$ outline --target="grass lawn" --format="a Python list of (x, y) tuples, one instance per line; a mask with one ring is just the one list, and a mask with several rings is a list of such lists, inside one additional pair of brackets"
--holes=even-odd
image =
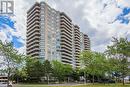
[(14, 87), (130, 87), (130, 85), (128, 85), (128, 84), (124, 86), (121, 84), (116, 85), (114, 84), (108, 84), (110, 85), (106, 84), (107, 85), (101, 84), (97, 84), (93, 85), (89, 84), (88, 85), (84, 85), (72, 86), (52, 86), (38, 85), (17, 85)]

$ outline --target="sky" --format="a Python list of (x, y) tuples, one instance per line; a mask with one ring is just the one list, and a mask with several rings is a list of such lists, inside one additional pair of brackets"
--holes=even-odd
[[(64, 12), (72, 19), (74, 24), (76, 24), (80, 26), (80, 29), (83, 33), (88, 34), (89, 37), (91, 41), (91, 48), (93, 51), (104, 52), (106, 49), (107, 45), (111, 45), (112, 36), (113, 37), (118, 37), (116, 38), (123, 37), (127, 37), (130, 41), (130, 0), (86, 0), (46, 0), (49, 5), (53, 8), (62, 12)], [(6, 28), (2, 29), (3, 26), (2, 26), (0, 21), (0, 39), (4, 40), (9, 39), (9, 41), (13, 41), (15, 43), (14, 46), (18, 49), (20, 53), (26, 53), (26, 13), (29, 8), (37, 1), (38, 2), (43, 1), (45, 0), (14, 0), (15, 7), (14, 10), (15, 10), (14, 15), (13, 17), (8, 18), (12, 24), (11, 25), (6, 23)]]

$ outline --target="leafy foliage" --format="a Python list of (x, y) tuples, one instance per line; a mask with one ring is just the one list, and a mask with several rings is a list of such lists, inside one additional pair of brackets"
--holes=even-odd
[(9, 42), (4, 43), (3, 44), (1, 40), (0, 42), (0, 52), (2, 56), (1, 59), (2, 57), (2, 61), (0, 65), (1, 67), (2, 65), (2, 69), (3, 69), (5, 74), (7, 75), (8, 79), (8, 84), (9, 86), (9, 82), (11, 75), (13, 75), (14, 74), (16, 69), (19, 67), (20, 67), (21, 64), (20, 64), (22, 61), (23, 55), (19, 54), (18, 55), (17, 49), (16, 51), (13, 47), (13, 43), (7, 43)]
[(108, 63), (110, 63), (112, 67), (111, 68), (115, 71), (113, 72), (117, 73), (121, 75), (121, 78), (123, 78), (123, 85), (124, 83), (124, 79), (128, 74), (130, 71), (129, 67), (128, 69), (129, 64), (128, 61), (128, 57), (130, 57), (130, 44), (126, 38), (122, 38), (116, 39), (118, 38), (113, 38), (113, 42), (112, 40), (113, 44), (110, 46), (108, 46), (108, 48), (106, 52), (109, 58), (110, 58), (110, 62)]
[(103, 54), (95, 52), (89, 51), (84, 51), (80, 54), (80, 58), (83, 64), (84, 66), (85, 64), (84, 69), (85, 67), (85, 71), (87, 71), (87, 73), (93, 76), (93, 84), (94, 82), (94, 76), (97, 76), (104, 75), (107, 69), (106, 65), (105, 64), (107, 63), (106, 58)]
[(71, 66), (67, 64), (65, 64), (65, 65), (60, 62), (56, 61), (53, 61), (52, 64), (53, 69), (53, 73), (54, 77), (56, 77), (57, 78), (59, 82), (65, 79), (65, 77), (69, 77), (72, 73), (72, 66)]

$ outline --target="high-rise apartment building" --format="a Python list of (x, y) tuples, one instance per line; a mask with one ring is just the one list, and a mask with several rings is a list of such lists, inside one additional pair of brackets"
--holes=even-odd
[(29, 55), (33, 57), (38, 58), (43, 61), (45, 60), (49, 60), (49, 61), (53, 60), (57, 60), (65, 64), (69, 64), (75, 67), (80, 65), (79, 58), (79, 52), (85, 50), (90, 50), (90, 41), (87, 35), (84, 34), (80, 32), (80, 27), (76, 25), (73, 24), (71, 18), (70, 18), (63, 12), (56, 11), (56, 10), (52, 8), (44, 2), (40, 2), (42, 3), (36, 3), (28, 10), (27, 15), (27, 45), (26, 47), (27, 55)]
[(86, 50), (90, 50), (90, 40), (87, 34), (82, 34), (84, 33), (80, 32), (80, 45), (81, 51)]
[(60, 41), (61, 45), (61, 51), (60, 49), (61, 55), (61, 60), (63, 63), (67, 63), (73, 65), (73, 53), (72, 55), (73, 42), (72, 44), (73, 38), (72, 40), (73, 36), (72, 37), (73, 34), (72, 21), (66, 14), (62, 12), (61, 14), (60, 12), (60, 27), (61, 35), (60, 33), (61, 37), (60, 35), (61, 39)]
[(79, 54), (81, 50), (80, 45), (80, 38), (81, 40), (80, 35), (80, 30), (79, 26), (75, 25), (74, 25), (73, 29), (74, 27), (74, 34), (73, 32), (74, 36), (74, 40), (73, 38), (74, 44), (74, 48), (75, 50), (74, 55), (75, 53), (75, 58), (76, 66), (79, 66), (80, 65)]

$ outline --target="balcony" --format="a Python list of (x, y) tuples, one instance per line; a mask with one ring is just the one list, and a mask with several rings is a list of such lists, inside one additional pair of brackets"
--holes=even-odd
[(27, 17), (32, 14), (35, 10), (40, 10), (40, 6), (35, 6), (33, 7), (31, 8), (33, 9), (29, 9), (31, 10), (27, 12)]
[(66, 49), (70, 51), (72, 51), (72, 49), (69, 49), (71, 48), (66, 45), (64, 45), (60, 47), (62, 48), (60, 49)]
[(34, 52), (39, 52), (39, 48), (36, 48), (32, 49), (26, 52), (29, 54), (36, 53)]
[(32, 27), (28, 30), (27, 31), (27, 35), (30, 33), (34, 32), (36, 30), (40, 32), (40, 31), (39, 27), (40, 29), (39, 25), (36, 25)]
[(71, 64), (73, 63), (69, 60), (63, 58), (61, 59), (63, 63), (67, 64)]
[(40, 37), (36, 35), (37, 36), (30, 37), (32, 38), (27, 38), (27, 42), (32, 42), (36, 40), (39, 40), (40, 38)]
[(34, 44), (30, 46), (27, 46), (27, 50), (30, 50), (34, 48), (39, 48), (39, 44)]
[(65, 42), (61, 41), (61, 47), (66, 46), (70, 48), (71, 50), (72, 48), (72, 44), (69, 44)]
[(60, 20), (61, 24), (64, 23), (62, 24), (67, 24), (68, 26), (72, 27), (72, 23), (67, 21), (66, 19), (61, 18)]
[(62, 58), (67, 60), (72, 61), (72, 57), (69, 57), (65, 55), (62, 55)]
[(29, 24), (32, 23), (36, 21), (36, 20), (39, 21), (40, 21), (40, 17), (38, 16), (39, 15), (35, 16), (27, 20), (27, 25), (31, 25)]
[(65, 18), (69, 21), (72, 22), (72, 20), (63, 12), (59, 14), (61, 15), (60, 16)]
[(70, 44), (72, 44), (72, 39), (67, 37), (68, 36), (63, 36), (62, 34), (61, 38), (61, 42), (66, 42)]
[(36, 36), (39, 36), (40, 38), (40, 34), (39, 31), (34, 31), (36, 32), (33, 32), (27, 35), (27, 40), (29, 40)]
[(39, 26), (40, 22), (38, 18), (36, 18), (36, 19), (28, 23), (27, 24), (27, 28), (29, 28), (33, 26), (35, 25), (33, 24), (38, 24)]
[(72, 32), (72, 27), (71, 27), (64, 23), (61, 23), (60, 26), (60, 28), (63, 28), (69, 31), (70, 32)]
[(67, 55), (71, 57), (72, 57), (72, 51), (68, 51), (67, 49), (61, 49), (61, 54), (63, 55)]
[(28, 42), (27, 43), (27, 47), (29, 47), (35, 44), (39, 44), (40, 43), (39, 40), (34, 40), (36, 41)]

